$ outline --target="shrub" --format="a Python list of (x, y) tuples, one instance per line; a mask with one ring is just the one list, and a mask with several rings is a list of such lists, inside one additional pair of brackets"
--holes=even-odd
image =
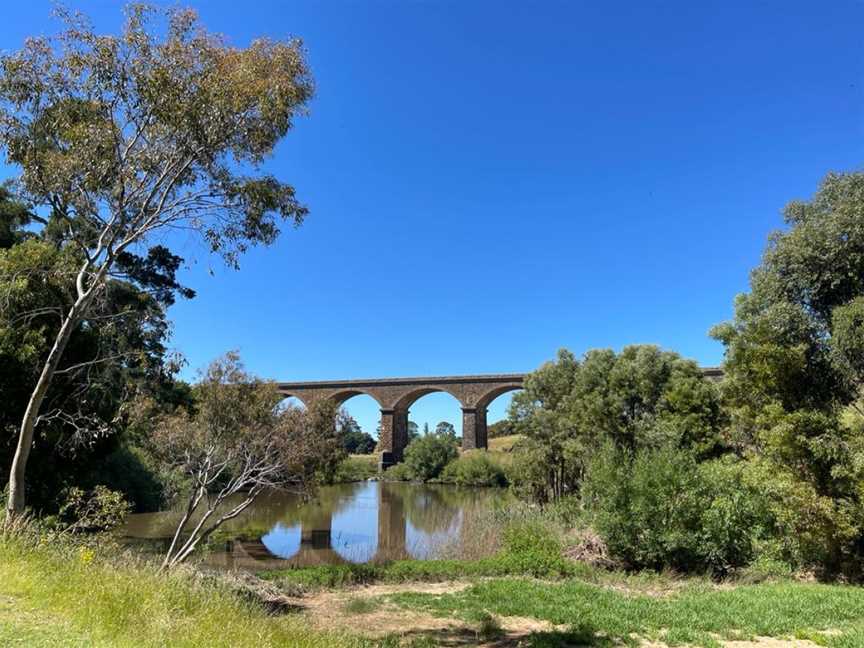
[(408, 466), (404, 463), (400, 463), (388, 468), (382, 475), (382, 479), (385, 481), (412, 481), (412, 474)]
[(689, 452), (668, 448), (638, 452), (631, 461), (625, 453), (610, 449), (604, 451), (590, 464), (584, 487), (584, 496), (594, 524), (613, 556), (636, 568), (643, 568), (709, 571), (720, 574), (745, 566), (756, 557), (758, 547), (773, 534), (775, 525), (765, 497), (745, 479), (746, 463), (732, 460), (717, 460), (699, 464)]
[(507, 482), (504, 470), (483, 451), (475, 451), (461, 456), (450, 462), (444, 469), (441, 475), (442, 481), (465, 486), (505, 486)]
[(119, 492), (113, 491), (102, 485), (98, 485), (91, 491), (85, 491), (77, 487), (73, 487), (65, 491), (62, 505), (57, 516), (65, 531), (72, 533), (96, 533), (110, 530), (121, 524), (130, 510), (130, 506)]
[(538, 577), (546, 577), (570, 574), (573, 570), (573, 564), (562, 556), (562, 544), (553, 531), (544, 525), (534, 522), (512, 524), (504, 531), (503, 549), (495, 559), (501, 562), (507, 572), (528, 574)]
[(405, 451), (404, 463), (412, 479), (423, 481), (427, 481), (439, 476), (447, 464), (457, 457), (458, 453), (453, 437), (446, 435), (431, 434), (419, 437), (410, 443)]
[(348, 456), (340, 462), (330, 474), (323, 472), (318, 475), (318, 481), (323, 484), (345, 483), (363, 481), (374, 478), (378, 475), (378, 457), (375, 455), (367, 455), (363, 456)]
[(754, 584), (774, 580), (789, 579), (793, 574), (793, 570), (789, 563), (773, 558), (768, 555), (759, 555), (752, 563), (741, 570), (736, 575), (736, 582), (743, 584)]

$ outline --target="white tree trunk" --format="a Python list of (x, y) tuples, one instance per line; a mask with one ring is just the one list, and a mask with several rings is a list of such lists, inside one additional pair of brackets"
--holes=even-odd
[(29, 400), (20, 428), (18, 441), (10, 472), (9, 485), (9, 492), (6, 509), (8, 520), (24, 512), (26, 504), (25, 491), (26, 483), (25, 474), (40, 409), (72, 333), (80, 321), (81, 309), (88, 300), (86, 294), (84, 298), (79, 298), (69, 311), (59, 330), (52, 348), (43, 366), (42, 372)]

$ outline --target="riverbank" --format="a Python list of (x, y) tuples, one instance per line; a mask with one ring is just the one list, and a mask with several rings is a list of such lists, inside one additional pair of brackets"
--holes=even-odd
[(864, 587), (817, 583), (748, 572), (720, 581), (698, 576), (685, 577), (653, 573), (630, 573), (593, 566), (567, 559), (553, 538), (530, 524), (506, 530), (500, 551), (481, 559), (401, 560), (379, 565), (333, 565), (263, 572), (258, 575), (277, 587), (315, 627), (350, 629), (372, 639), (392, 640), (394, 631), (419, 643), (405, 645), (576, 646), (692, 646), (742, 648), (750, 646), (825, 646), (847, 648), (864, 646)]
[(193, 648), (227, 647), (288, 646), (303, 648), (363, 648), (376, 644), (351, 636), (348, 632), (312, 629), (306, 619), (297, 615), (271, 615), (261, 605), (244, 598), (219, 579), (206, 577), (188, 568), (169, 575), (158, 574), (153, 564), (136, 560), (128, 554), (101, 556), (99, 548), (64, 546), (60, 548), (28, 539), (0, 538), (0, 645), (35, 647), (103, 647), (175, 646)]
[[(356, 454), (350, 455), (340, 462), (333, 474), (328, 478), (327, 482), (332, 484), (381, 479), (382, 475), (379, 470), (379, 453), (371, 454)], [(501, 475), (505, 477), (512, 464), (512, 454), (514, 446), (523, 438), (520, 434), (503, 437), (489, 439), (487, 451), (479, 453), (489, 459), (491, 463), (499, 469)], [(507, 480), (493, 479), (484, 479), (481, 475), (481, 483), (467, 484), (462, 485), (487, 486), (507, 486)], [(391, 472), (390, 480), (397, 481), (412, 481), (397, 470)], [(463, 451), (460, 447), (459, 452), (460, 457), (477, 456), (478, 451)], [(444, 483), (459, 484), (456, 479), (445, 479), (432, 480), (436, 483)]]
[[(605, 570), (570, 561), (551, 563), (525, 545), (508, 547), (486, 560), (400, 561), (374, 566), (336, 566), (286, 570), (265, 574), (267, 580), (208, 575), (189, 567), (168, 575), (158, 573), (153, 564), (109, 546), (88, 547), (0, 538), (0, 645), (37, 647), (244, 646), (427, 648), (434, 646), (540, 647), (565, 646), (694, 646), (740, 648), (814, 647), (850, 648), (864, 646), (864, 587), (781, 580), (750, 584), (656, 574), (633, 574)], [(237, 586), (252, 581), (249, 590)]]

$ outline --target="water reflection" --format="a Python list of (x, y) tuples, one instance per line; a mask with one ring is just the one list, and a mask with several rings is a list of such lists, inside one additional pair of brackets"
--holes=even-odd
[[(499, 505), (507, 500), (507, 494), (495, 489), (462, 489), (450, 486), (371, 482), (361, 482), (321, 488), (312, 501), (306, 501), (292, 493), (272, 493), (261, 497), (238, 517), (226, 523), (215, 535), (202, 559), (207, 564), (228, 568), (266, 569), (294, 565), (301, 566), (385, 561), (410, 557), (422, 559), (433, 556), (441, 547), (459, 537), (466, 513)], [(178, 511), (131, 515), (122, 531), (129, 542), (145, 542), (160, 548), (167, 543), (182, 514)]]

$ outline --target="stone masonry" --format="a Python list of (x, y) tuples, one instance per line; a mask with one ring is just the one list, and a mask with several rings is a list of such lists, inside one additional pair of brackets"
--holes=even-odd
[[(526, 374), (493, 374), (487, 375), (395, 378), (278, 383), (279, 391), (286, 397), (294, 396), (308, 406), (321, 399), (333, 399), (339, 406), (354, 395), (365, 394), (376, 400), (381, 410), (381, 426), (379, 444), (382, 449), (381, 464), (382, 469), (401, 461), (408, 437), (408, 416), (411, 405), (421, 397), (434, 392), (447, 392), (458, 400), (462, 408), (463, 424), (463, 449), (487, 448), (487, 408), (493, 400), (504, 393), (522, 388)], [(709, 379), (718, 380), (722, 377), (722, 370), (707, 367), (704, 372)]]

